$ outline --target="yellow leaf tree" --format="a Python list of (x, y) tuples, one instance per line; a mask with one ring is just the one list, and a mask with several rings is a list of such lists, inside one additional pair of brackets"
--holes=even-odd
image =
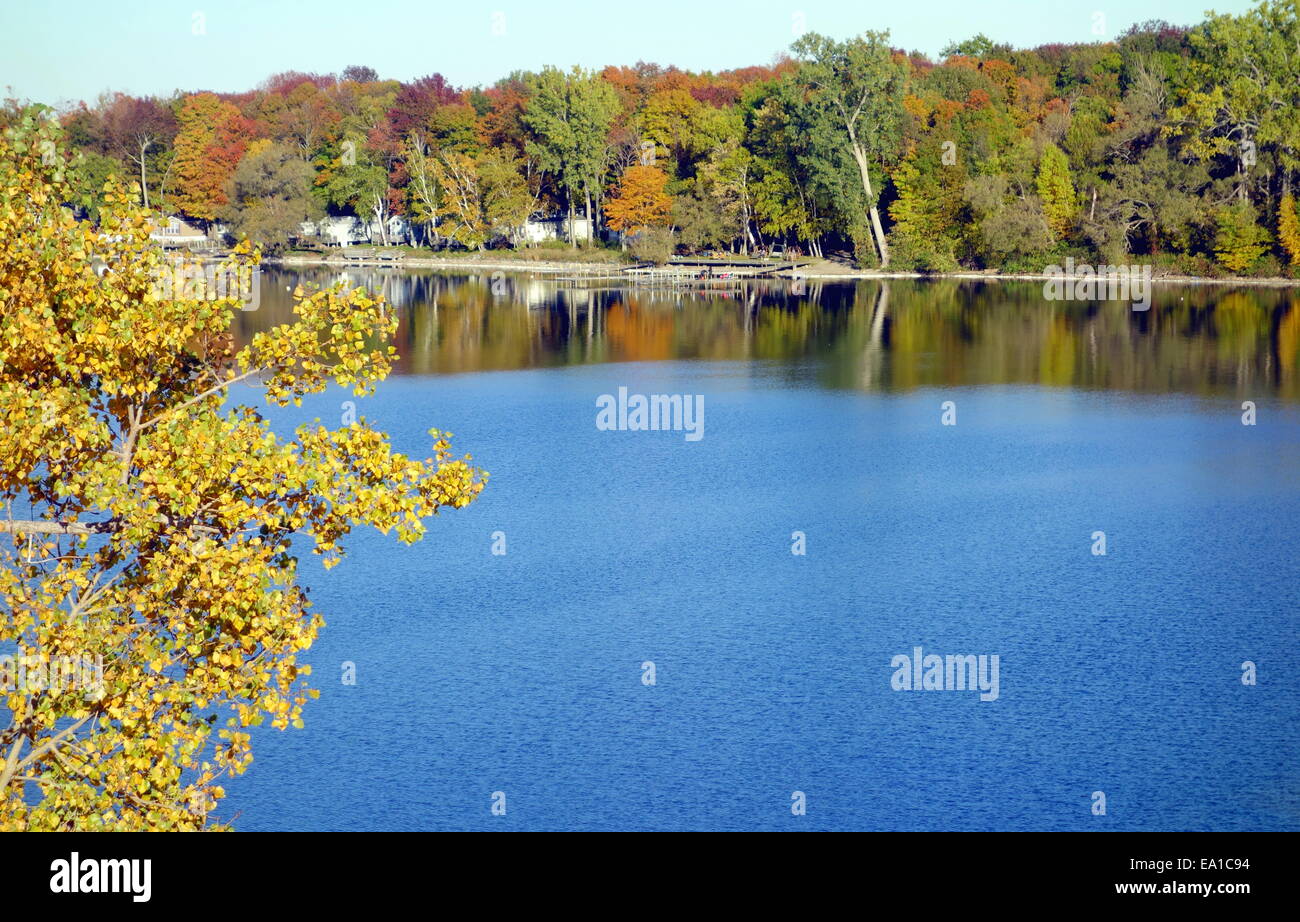
[(608, 225), (615, 230), (633, 235), (644, 229), (666, 225), (671, 211), (671, 199), (665, 190), (668, 179), (667, 175), (657, 168), (646, 165), (632, 165), (624, 171), (615, 194), (604, 206)]
[[(99, 226), (76, 220), (67, 206), (77, 195), (57, 124), (29, 109), (0, 134), (0, 652), (0, 824), (6, 830), (217, 828), (222, 779), (241, 774), (251, 761), (248, 726), (300, 727), (309, 669), (299, 661), (323, 625), (298, 580), (293, 537), (333, 564), (343, 555), (342, 541), (357, 525), (369, 525), (409, 543), (422, 537), (425, 517), (472, 502), (487, 476), (452, 453), (446, 435), (433, 430), (430, 458), (405, 458), (363, 420), (338, 429), (303, 424), (290, 439), (277, 435), (259, 410), (235, 403), (231, 385), (256, 385), (273, 406), (286, 406), (336, 383), (366, 395), (390, 370), (397, 319), (381, 299), (339, 287), (295, 296), (296, 322), (261, 332), (237, 350), (230, 331), (238, 300), (201, 297), (203, 290), (158, 285), (170, 267), (149, 240), (150, 217), (112, 180), (105, 188)], [(223, 267), (228, 274), (248, 273), (257, 256), (242, 249)]]
[(1072, 226), (1077, 204), (1076, 194), (1070, 174), (1067, 156), (1055, 145), (1050, 143), (1045, 146), (1040, 162), (1036, 186), (1042, 202), (1044, 216), (1054, 238), (1059, 239), (1067, 236)]
[(1298, 217), (1294, 196), (1288, 193), (1281, 200), (1278, 216), (1278, 228), (1279, 240), (1289, 259), (1292, 266), (1300, 266), (1300, 217)]

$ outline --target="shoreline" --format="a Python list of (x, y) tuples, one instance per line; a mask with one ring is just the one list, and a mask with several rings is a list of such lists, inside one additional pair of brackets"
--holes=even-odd
[[(338, 268), (365, 268), (426, 269), (456, 271), (481, 270), (550, 275), (563, 273), (609, 279), (628, 268), (630, 264), (555, 260), (480, 260), (469, 258), (414, 257), (397, 260), (371, 260), (305, 256), (264, 257), (262, 264), (286, 267), (315, 266)], [(797, 278), (801, 280), (832, 281), (854, 281), (878, 279), (890, 279), (982, 281), (1046, 281), (1052, 279), (1081, 280), (1089, 277), (1074, 275), (1020, 274), (969, 270), (943, 273), (887, 272), (864, 270), (825, 271), (822, 266), (799, 271)], [(1218, 278), (1176, 275), (1152, 275), (1151, 283), (1173, 284), (1246, 285), (1281, 288), (1300, 287), (1300, 279), (1277, 277), (1238, 277)], [(780, 270), (764, 276), (735, 276), (725, 281), (745, 282), (779, 279), (792, 280), (796, 277), (791, 270)]]

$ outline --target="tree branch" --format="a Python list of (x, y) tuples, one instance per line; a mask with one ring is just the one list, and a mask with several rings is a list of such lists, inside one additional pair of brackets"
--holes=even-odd
[(266, 368), (255, 368), (241, 374), (233, 376), (191, 398), (164, 410), (157, 415), (139, 425), (139, 429), (143, 430), (156, 424), (169, 413), (186, 408), (242, 380), (262, 372)]
[(42, 520), (0, 520), (0, 533), (36, 535), (88, 535), (105, 533), (115, 531), (117, 527), (114, 521), (85, 523), (75, 522), (70, 523)]
[[(34, 749), (25, 757), (16, 763), (15, 770), (23, 770), (33, 765), (47, 754), (55, 751), (60, 744), (72, 734), (90, 720), (93, 714), (87, 715), (53, 736), (40, 746)], [(12, 773), (6, 769), (5, 776), (0, 778), (0, 788), (2, 788)]]

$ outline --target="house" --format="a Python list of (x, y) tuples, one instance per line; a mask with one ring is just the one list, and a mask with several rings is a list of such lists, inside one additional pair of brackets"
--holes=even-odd
[(205, 248), (213, 242), (207, 233), (178, 216), (167, 216), (157, 225), (150, 229), (150, 239), (160, 242), (164, 248)]
[[(387, 238), (390, 245), (402, 245), (411, 243), (413, 239), (413, 229), (405, 217), (398, 215), (392, 215), (386, 221)], [(377, 220), (366, 225), (370, 243), (379, 244), (383, 242), (384, 236), (380, 231), (380, 224)]]
[(316, 223), (316, 235), (320, 237), (323, 244), (335, 246), (346, 246), (370, 243), (370, 236), (366, 227), (361, 220), (354, 216), (329, 216)]
[[(328, 216), (317, 222), (302, 222), (299, 226), (299, 236), (306, 238), (318, 238), (321, 243), (332, 246), (346, 247), (367, 244), (377, 245), (383, 243), (385, 238), (378, 221), (366, 222), (354, 216)], [(410, 224), (404, 216), (389, 216), (383, 227), (387, 229), (387, 241), (393, 245), (409, 243), (413, 237), (413, 232)]]
[(567, 216), (548, 217), (537, 215), (529, 218), (519, 230), (516, 242), (529, 245), (550, 240), (591, 240), (592, 236), (590, 219), (574, 216), (571, 234), (566, 231), (568, 220)]

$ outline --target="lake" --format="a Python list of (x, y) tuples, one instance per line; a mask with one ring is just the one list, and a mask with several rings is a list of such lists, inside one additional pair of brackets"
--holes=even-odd
[[(327, 624), (308, 658), (321, 699), (306, 706), (306, 730), (254, 732), (254, 766), (229, 784), (218, 817), (243, 830), (670, 829), (1300, 829), (1300, 755), (1297, 564), (1300, 560), (1300, 292), (1215, 286), (1158, 286), (1149, 312), (1118, 302), (1047, 302), (1040, 283), (932, 281), (761, 283), (710, 290), (588, 289), (536, 276), (351, 269), (351, 282), (384, 291), (400, 314), (398, 372), (356, 408), (405, 452), (426, 456), (430, 426), (446, 430), (492, 477), (476, 504), (433, 520), (425, 540), (409, 548), (368, 530), (353, 534), (345, 561), (327, 574), (309, 557), (302, 573)], [(598, 428), (598, 400), (624, 394), (702, 397), (703, 433)], [(241, 337), (285, 320), (294, 284), (330, 284), (337, 272), (265, 270), (261, 307), (237, 318)], [(282, 432), (308, 418), (339, 426), (351, 395), (332, 391), (271, 415)], [(997, 673), (996, 690), (897, 688), (958, 677), (969, 654)]]

